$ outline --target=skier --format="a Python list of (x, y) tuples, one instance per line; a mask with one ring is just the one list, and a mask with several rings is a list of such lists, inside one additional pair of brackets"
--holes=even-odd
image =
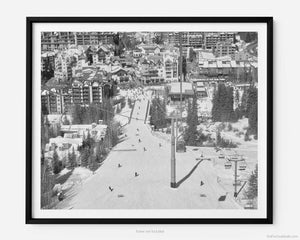
[(140, 142), (138, 143), (141, 143), (141, 139), (137, 140)]
[(145, 147), (144, 146), (144, 151), (147, 151)]
[(135, 173), (135, 177), (138, 177), (139, 175), (136, 171)]
[(110, 186), (109, 185), (109, 189), (112, 193), (113, 190), (114, 189)]
[(62, 192), (60, 192), (56, 195), (58, 196), (58, 200), (61, 201), (64, 199), (64, 196)]
[(204, 182), (202, 180), (200, 183), (200, 186), (204, 185)]
[(119, 162), (118, 167), (118, 168), (122, 167), (122, 166)]

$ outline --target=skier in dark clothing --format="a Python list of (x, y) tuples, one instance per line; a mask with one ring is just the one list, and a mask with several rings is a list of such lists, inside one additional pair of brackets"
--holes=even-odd
[(61, 201), (64, 199), (64, 196), (62, 192), (59, 192), (57, 196), (58, 196), (58, 200)]
[(136, 171), (135, 173), (135, 177), (138, 177), (139, 175)]
[(112, 193), (113, 190), (114, 189), (110, 186), (109, 185), (109, 189)]

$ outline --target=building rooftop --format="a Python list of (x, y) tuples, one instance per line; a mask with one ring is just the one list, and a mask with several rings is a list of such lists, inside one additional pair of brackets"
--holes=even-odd
[[(193, 95), (194, 93), (193, 87), (192, 83), (188, 82), (182, 82), (182, 93), (188, 95)], [(169, 94), (180, 94), (180, 82), (175, 82), (168, 85), (170, 86), (170, 90)]]

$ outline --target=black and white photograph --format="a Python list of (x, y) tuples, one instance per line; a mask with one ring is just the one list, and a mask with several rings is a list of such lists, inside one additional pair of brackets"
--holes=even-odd
[(143, 1), (51, 0), (9, 0), (1, 4), (1, 95), (1, 155), (0, 239), (43, 240), (170, 240), (295, 240), (300, 238), (298, 215), (300, 211), (299, 171), (300, 167), (299, 150), (300, 89), (297, 40), (300, 36), (299, 25), (299, 5), (297, 1), (225, 0), (206, 1), (188, 0), (183, 1), (159, 0)]
[(33, 133), (34, 139), (33, 152), (33, 214), (41, 218), (130, 218), (134, 219), (145, 218), (237, 219), (270, 220), (270, 211), (267, 215), (267, 176), (267, 160), (271, 161), (267, 153), (267, 56), (267, 23), (228, 23), (224, 26), (217, 23), (200, 22), (176, 24), (151, 22), (151, 18), (145, 23), (129, 22), (98, 23), (87, 23), (37, 24), (33, 33), (33, 116), (35, 123)]
[(257, 32), (42, 32), (41, 37), (41, 174), (41, 208), (62, 209), (82, 209), (163, 208), (188, 209), (192, 208), (207, 209), (257, 209), (258, 176), (257, 153), (258, 132), (257, 97), (258, 80), (257, 47)]

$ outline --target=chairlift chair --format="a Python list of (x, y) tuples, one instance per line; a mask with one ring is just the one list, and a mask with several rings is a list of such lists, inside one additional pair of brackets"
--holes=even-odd
[(244, 171), (246, 169), (247, 165), (245, 161), (242, 161), (239, 165), (239, 170)]
[(225, 162), (224, 165), (225, 169), (231, 169), (232, 165), (233, 164), (229, 161)]

